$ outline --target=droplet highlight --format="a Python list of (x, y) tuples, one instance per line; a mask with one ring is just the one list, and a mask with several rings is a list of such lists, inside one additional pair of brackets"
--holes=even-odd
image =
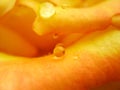
[(74, 60), (78, 60), (79, 58), (79, 56), (74, 56), (73, 58)]

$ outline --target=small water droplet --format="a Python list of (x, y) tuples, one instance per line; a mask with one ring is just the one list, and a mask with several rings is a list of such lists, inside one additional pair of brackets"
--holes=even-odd
[(53, 39), (58, 39), (59, 36), (56, 32), (53, 36)]
[(57, 44), (53, 51), (53, 54), (57, 57), (62, 57), (65, 53), (65, 49), (63, 45), (59, 44)]

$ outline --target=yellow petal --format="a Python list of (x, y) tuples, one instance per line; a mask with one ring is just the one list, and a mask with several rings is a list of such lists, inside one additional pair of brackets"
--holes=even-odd
[(0, 0), (0, 16), (6, 13), (12, 9), (14, 7), (16, 0)]
[(112, 21), (112, 25), (116, 27), (120, 28), (120, 14), (118, 15), (113, 16)]
[(37, 50), (34, 46), (29, 43), (23, 38), (21, 37), (11, 30), (3, 27), (1, 25), (0, 27), (0, 50), (9, 54), (20, 56), (32, 57), (37, 55)]

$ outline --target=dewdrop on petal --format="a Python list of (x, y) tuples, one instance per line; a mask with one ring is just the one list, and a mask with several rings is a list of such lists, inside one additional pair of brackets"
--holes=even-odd
[(56, 45), (53, 51), (54, 56), (57, 57), (62, 57), (65, 53), (65, 47), (61, 44), (57, 44), (59, 45)]
[(6, 13), (12, 9), (14, 7), (16, 0), (0, 0), (0, 16), (4, 15)]
[(59, 37), (60, 36), (56, 33), (53, 35), (53, 39), (58, 39)]
[(44, 2), (46, 3), (42, 3), (40, 6), (40, 11), (39, 12), (41, 17), (44, 18), (48, 18), (52, 17), (55, 13), (55, 11), (56, 13), (55, 8), (53, 4), (49, 2)]

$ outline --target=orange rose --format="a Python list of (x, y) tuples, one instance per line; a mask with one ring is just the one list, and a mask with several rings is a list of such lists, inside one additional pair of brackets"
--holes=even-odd
[(8, 10), (3, 8), (3, 6), (7, 8), (7, 4), (0, 4), (2, 9), (0, 20), (0, 52), (1, 50), (0, 57), (1, 62), (0, 73), (0, 90), (88, 90), (105, 84), (114, 81), (120, 81), (120, 54), (119, 56), (120, 50), (120, 19), (119, 15), (120, 11), (120, 0), (87, 0), (83, 2), (79, 0), (66, 0), (66, 2), (63, 0), (51, 0), (47, 3), (46, 0), (36, 1), (38, 0), (17, 0), (17, 1), (13, 8), (14, 1)]

